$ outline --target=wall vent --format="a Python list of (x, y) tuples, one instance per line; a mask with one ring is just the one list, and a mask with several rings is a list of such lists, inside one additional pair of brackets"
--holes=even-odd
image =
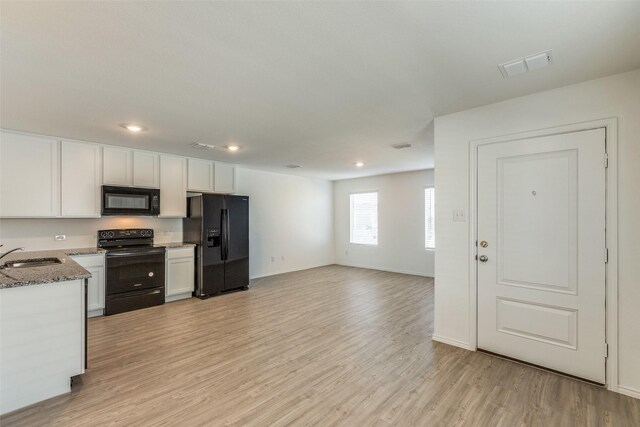
[(404, 149), (412, 147), (412, 144), (408, 143), (397, 143), (399, 144), (395, 144), (391, 145), (392, 148), (397, 149)]
[(537, 54), (532, 55), (512, 61), (498, 65), (498, 67), (504, 78), (512, 77), (517, 75), (522, 74), (548, 66), (552, 63), (552, 51), (548, 50)]

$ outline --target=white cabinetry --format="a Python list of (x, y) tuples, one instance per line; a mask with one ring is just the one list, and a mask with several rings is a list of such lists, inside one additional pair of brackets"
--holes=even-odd
[(59, 141), (48, 138), (3, 132), (0, 135), (0, 217), (60, 217)]
[(105, 302), (105, 277), (104, 254), (96, 254), (94, 255), (82, 255), (72, 256), (71, 258), (80, 265), (92, 274), (92, 278), (88, 279), (87, 292), (88, 293), (87, 312), (88, 317), (100, 316), (104, 314)]
[(190, 158), (188, 161), (188, 190), (198, 192), (214, 192), (214, 163), (211, 161)]
[(230, 194), (235, 192), (235, 167), (231, 165), (216, 163), (215, 166), (214, 191), (217, 193), (225, 193)]
[(160, 183), (159, 172), (159, 155), (155, 153), (140, 151), (133, 151), (133, 187), (140, 187), (159, 188)]
[(61, 147), (61, 208), (63, 217), (99, 217), (101, 209), (100, 191), (101, 181), (101, 151), (100, 146), (86, 143), (63, 141)]
[(165, 301), (168, 302), (186, 298), (190, 298), (194, 289), (194, 266), (194, 247), (181, 247), (179, 248), (168, 248), (166, 254), (166, 280)]
[(105, 146), (103, 149), (103, 185), (130, 186), (132, 182), (132, 151), (129, 149)]
[(160, 158), (160, 217), (186, 217), (186, 212), (187, 173), (187, 163), (186, 158), (162, 154)]
[(109, 146), (103, 148), (103, 185), (129, 186), (155, 188), (159, 188), (159, 155), (156, 153)]

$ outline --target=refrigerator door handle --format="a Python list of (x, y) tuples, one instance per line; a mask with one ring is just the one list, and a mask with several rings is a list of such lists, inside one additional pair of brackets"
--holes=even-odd
[(220, 252), (221, 256), (221, 260), (225, 260), (226, 237), (225, 218), (225, 209), (221, 209), (220, 220), (221, 243)]
[(230, 229), (229, 210), (225, 208), (225, 217), (226, 221), (225, 228), (225, 241), (226, 239), (225, 246), (225, 260), (228, 260), (229, 250)]

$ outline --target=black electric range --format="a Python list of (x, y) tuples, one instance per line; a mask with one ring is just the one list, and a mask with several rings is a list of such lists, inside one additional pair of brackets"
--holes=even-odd
[(115, 229), (111, 230), (99, 230), (98, 235), (98, 247), (106, 249), (105, 297), (105, 315), (111, 315), (164, 304), (165, 290), (165, 247), (153, 244), (154, 231), (150, 229)]

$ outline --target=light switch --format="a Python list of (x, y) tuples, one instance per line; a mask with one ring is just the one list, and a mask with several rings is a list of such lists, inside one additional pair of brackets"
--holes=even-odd
[(454, 209), (453, 214), (453, 220), (456, 221), (466, 221), (466, 211), (463, 209)]

